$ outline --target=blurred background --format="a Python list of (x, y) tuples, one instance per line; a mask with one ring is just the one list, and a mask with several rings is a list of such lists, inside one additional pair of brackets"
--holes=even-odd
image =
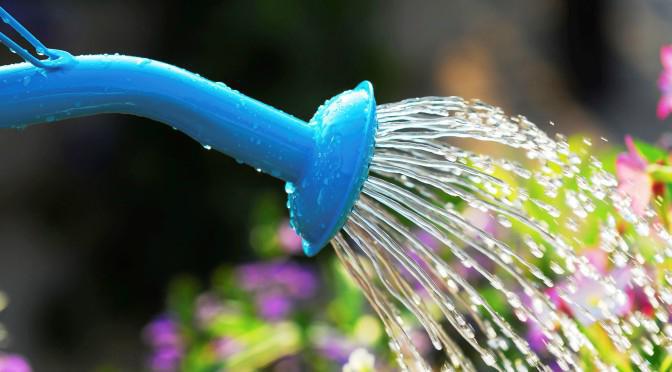
[[(465, 0), (385, 1), (343, 0), (228, 1), (220, 0), (76, 1), (5, 0), (1, 4), (48, 46), (79, 54), (115, 52), (158, 59), (195, 72), (307, 120), (324, 100), (367, 79), (373, 82), (379, 104), (423, 95), (458, 95), (499, 105), (512, 114), (522, 113), (546, 130), (568, 134), (580, 132), (619, 143), (626, 133), (654, 142), (668, 130), (670, 123), (656, 120), (660, 45), (672, 42), (672, 3), (667, 0), (520, 0), (506, 1)], [(143, 325), (163, 308), (170, 279), (185, 273), (205, 280), (219, 264), (251, 261), (250, 240), (254, 206), (262, 198), (283, 212), (283, 184), (213, 151), (205, 151), (199, 144), (161, 124), (135, 117), (108, 115), (0, 133), (0, 289), (10, 301), (0, 320), (9, 333), (0, 346), (28, 357), (37, 371), (88, 370), (109, 362), (127, 371), (141, 369), (146, 351), (139, 333)], [(0, 50), (0, 64), (18, 62), (16, 55)]]

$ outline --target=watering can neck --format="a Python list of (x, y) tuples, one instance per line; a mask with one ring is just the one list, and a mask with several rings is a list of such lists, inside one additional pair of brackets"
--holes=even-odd
[(57, 69), (41, 69), (26, 63), (0, 67), (0, 108), (3, 115), (0, 127), (23, 127), (28, 125), (104, 113), (119, 113), (141, 116), (165, 123), (187, 134), (207, 148), (216, 149), (240, 161), (287, 181), (296, 182), (301, 179), (305, 167), (306, 155), (312, 153), (314, 130), (308, 123), (242, 94), (221, 83), (216, 83), (174, 66), (143, 58), (114, 55), (77, 56)]

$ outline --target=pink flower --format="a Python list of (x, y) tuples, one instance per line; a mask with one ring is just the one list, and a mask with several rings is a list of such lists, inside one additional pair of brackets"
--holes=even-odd
[(619, 154), (616, 161), (616, 175), (619, 183), (618, 188), (619, 192), (627, 196), (631, 199), (631, 203), (634, 213), (639, 216), (642, 216), (652, 197), (652, 190), (653, 182), (647, 171), (647, 162), (638, 152), (631, 137), (626, 135), (625, 140), (628, 152)]
[(22, 357), (18, 355), (12, 354), (0, 354), (0, 372), (31, 372), (32, 370), (30, 366), (26, 360)]
[(199, 295), (196, 300), (195, 315), (198, 322), (201, 327), (206, 327), (215, 319), (219, 316), (228, 312), (228, 310), (216, 296), (216, 295), (209, 293), (204, 293)]
[(658, 81), (658, 85), (661, 92), (661, 96), (657, 108), (657, 115), (659, 119), (663, 120), (672, 113), (672, 44), (661, 47), (660, 54), (661, 62), (664, 70), (662, 71)]
[(472, 207), (468, 207), (463, 211), (463, 215), (466, 221), (470, 223), (475, 227), (486, 232), (494, 237), (497, 237), (498, 233), (497, 221), (495, 219), (491, 214)]
[(234, 339), (223, 336), (215, 339), (210, 343), (216, 355), (219, 360), (225, 360), (231, 356), (243, 350), (244, 349), (242, 345)]
[(609, 264), (609, 257), (607, 253), (603, 250), (598, 248), (591, 248), (582, 253), (587, 258), (590, 264), (601, 274), (606, 275)]
[(539, 354), (546, 353), (548, 340), (544, 333), (543, 329), (539, 324), (535, 322), (531, 322), (527, 330), (525, 338), (527, 339), (528, 343), (532, 350)]
[(626, 286), (619, 287), (615, 288), (620, 291), (622, 295), (618, 296), (609, 293), (607, 285), (602, 281), (585, 277), (578, 277), (574, 284), (576, 291), (567, 295), (573, 299), (568, 305), (575, 319), (583, 325), (589, 325), (596, 321), (604, 320), (608, 317), (603, 311), (607, 311), (617, 316), (623, 316), (629, 313), (632, 309), (630, 300), (626, 293)]
[[(630, 313), (636, 309), (647, 313), (647, 303), (639, 298), (643, 294), (641, 289), (632, 283), (632, 273), (629, 267), (609, 269), (608, 254), (598, 249), (589, 249), (582, 254), (597, 271), (600, 278), (587, 277), (577, 272), (571, 277), (546, 290), (549, 300), (556, 306), (557, 310), (569, 315), (583, 325), (589, 325), (597, 321), (604, 320), (609, 313), (621, 317)], [(609, 283), (613, 283), (613, 288)]]

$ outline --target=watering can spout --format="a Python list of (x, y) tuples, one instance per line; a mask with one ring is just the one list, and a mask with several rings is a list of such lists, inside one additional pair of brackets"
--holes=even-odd
[(286, 181), (292, 225), (303, 238), (305, 252), (310, 255), (316, 254), (342, 226), (360, 191), (373, 150), (373, 139), (375, 132), (375, 101), (370, 83), (366, 82), (327, 101), (309, 123), (244, 95), (221, 83), (216, 83), (180, 68), (150, 59), (116, 55), (94, 55), (71, 57), (63, 56), (58, 66), (38, 67), (28, 62), (0, 67), (0, 128), (19, 128), (38, 123), (49, 123), (65, 119), (105, 113), (117, 113), (141, 116), (165, 123), (187, 134), (208, 149), (215, 149), (253, 167)]

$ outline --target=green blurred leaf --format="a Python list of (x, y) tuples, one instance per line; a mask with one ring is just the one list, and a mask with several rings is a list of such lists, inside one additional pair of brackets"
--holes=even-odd
[(649, 164), (647, 167), (647, 171), (655, 181), (658, 181), (666, 183), (672, 183), (672, 166), (663, 165), (657, 164)]
[(185, 275), (175, 278), (169, 286), (168, 297), (168, 310), (176, 316), (181, 324), (190, 324), (193, 317), (193, 308), (195, 301), (200, 289), (200, 286), (197, 280), (190, 276)]
[(642, 156), (650, 163), (654, 163), (663, 160), (665, 160), (667, 156), (667, 152), (655, 146), (642, 141), (641, 140), (633, 139), (633, 142), (637, 150), (640, 154)]
[(350, 332), (354, 326), (357, 319), (363, 312), (364, 299), (362, 293), (345, 271), (337, 260), (332, 260), (329, 272), (334, 295), (332, 300), (327, 307), (327, 314), (330, 320), (336, 324), (342, 331)]
[(661, 366), (659, 370), (661, 372), (667, 372), (672, 371), (672, 355), (667, 355), (661, 364)]

